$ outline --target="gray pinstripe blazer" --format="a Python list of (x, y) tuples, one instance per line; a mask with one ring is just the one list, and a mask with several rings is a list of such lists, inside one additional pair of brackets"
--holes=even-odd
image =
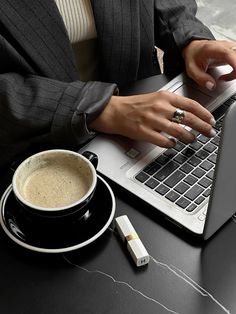
[(118, 85), (159, 73), (158, 65), (153, 55), (154, 44), (165, 50), (165, 62), (170, 66), (166, 68), (176, 70), (176, 64), (181, 65), (180, 51), (185, 44), (194, 38), (214, 38), (209, 30), (199, 21), (195, 18), (196, 8), (195, 1), (191, 0), (91, 0), (93, 8), (98, 37), (98, 53), (100, 57), (100, 82), (83, 82), (79, 80), (79, 74), (76, 68), (73, 54), (63, 22), (55, 4), (54, 0), (1, 0), (0, 13), (0, 142), (1, 164), (11, 160), (15, 155), (22, 152), (32, 143), (46, 143), (60, 147), (75, 148), (93, 135), (88, 131), (86, 122), (91, 121), (101, 112), (111, 96), (115, 93)]

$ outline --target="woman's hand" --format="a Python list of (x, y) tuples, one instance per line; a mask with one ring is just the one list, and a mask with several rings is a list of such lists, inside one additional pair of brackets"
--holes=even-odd
[(123, 97), (119, 96), (112, 96), (109, 103), (99, 117), (88, 126), (92, 129), (104, 133), (123, 135), (132, 139), (149, 142), (162, 147), (174, 147), (175, 141), (161, 133), (163, 132), (173, 137), (181, 140), (187, 143), (193, 142), (195, 138), (193, 134), (177, 123), (172, 121), (173, 115), (177, 108), (184, 110), (185, 115), (181, 123), (192, 128), (209, 137), (215, 136), (215, 132), (212, 126), (215, 122), (213, 117), (210, 112), (195, 101), (175, 94), (167, 91), (161, 91), (152, 93), (140, 95)]
[(188, 76), (189, 76), (201, 86), (208, 88), (210, 90), (214, 90), (216, 83), (215, 79), (207, 72), (208, 68), (215, 66), (227, 64), (232, 67), (232, 71), (229, 73), (224, 75), (219, 78), (221, 80), (231, 80), (236, 78), (236, 44), (230, 41), (222, 40), (192, 40), (183, 50), (182, 54), (185, 61), (185, 65)]

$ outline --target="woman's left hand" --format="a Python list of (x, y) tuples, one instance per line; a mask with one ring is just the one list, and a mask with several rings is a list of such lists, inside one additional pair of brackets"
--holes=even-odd
[(195, 81), (196, 81), (198, 85), (206, 87), (210, 90), (214, 90), (217, 84), (215, 79), (206, 71), (211, 67), (228, 64), (232, 67), (232, 71), (218, 78), (221, 80), (225, 80), (228, 81), (236, 78), (236, 44), (230, 41), (224, 40), (192, 40), (183, 50), (182, 54), (185, 61), (186, 71), (188, 75)]

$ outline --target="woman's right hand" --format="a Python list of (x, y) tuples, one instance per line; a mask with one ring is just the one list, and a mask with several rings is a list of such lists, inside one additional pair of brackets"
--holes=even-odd
[[(184, 110), (185, 115), (181, 123), (209, 137), (215, 136), (215, 132), (212, 126), (216, 123), (211, 113), (197, 102), (192, 100), (167, 91), (159, 91), (153, 93), (131, 96), (112, 96), (108, 104), (103, 111), (95, 120), (90, 123), (89, 128), (104, 133), (122, 135), (132, 139), (149, 142), (162, 147), (173, 147), (175, 144), (174, 138), (178, 139), (186, 143), (190, 143), (195, 140), (195, 136), (189, 131), (177, 123), (172, 121), (173, 115), (177, 108)], [(171, 138), (167, 137), (162, 132), (168, 134)]]

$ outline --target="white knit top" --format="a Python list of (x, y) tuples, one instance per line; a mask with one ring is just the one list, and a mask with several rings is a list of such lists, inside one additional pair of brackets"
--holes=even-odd
[(97, 35), (96, 31), (94, 18), (90, 0), (55, 0), (56, 3), (63, 20), (68, 33), (69, 38), (75, 53), (76, 58), (81, 80), (87, 81), (95, 79), (96, 65), (97, 61), (96, 46), (96, 39)]
[(61, 14), (67, 30), (70, 41), (74, 43), (94, 38), (96, 38), (96, 31), (94, 19), (91, 5), (90, 0), (55, 0), (56, 3)]

